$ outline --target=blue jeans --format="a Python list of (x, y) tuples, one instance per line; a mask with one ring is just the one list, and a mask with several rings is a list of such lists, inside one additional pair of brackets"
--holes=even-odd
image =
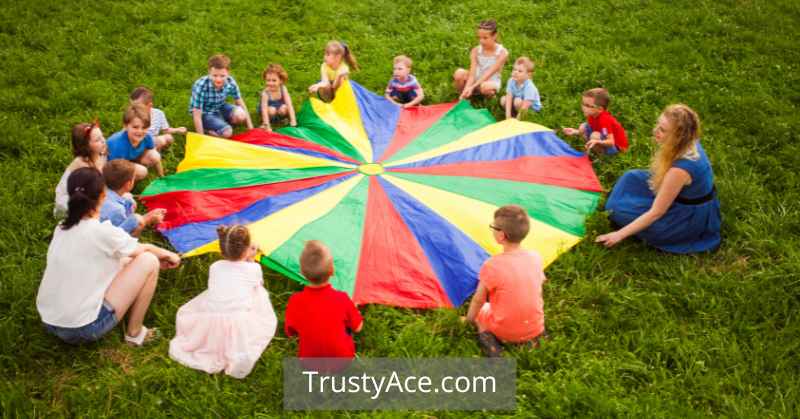
[(203, 127), (205, 132), (213, 131), (220, 135), (227, 129), (231, 128), (230, 122), (231, 120), (232, 114), (237, 107), (226, 102), (219, 111), (202, 115), (202, 119)]
[(96, 320), (86, 325), (75, 328), (69, 328), (50, 325), (45, 323), (44, 326), (47, 331), (69, 344), (77, 345), (87, 343), (94, 342), (100, 339), (114, 328), (119, 321), (116, 316), (114, 309), (108, 302), (104, 300)]

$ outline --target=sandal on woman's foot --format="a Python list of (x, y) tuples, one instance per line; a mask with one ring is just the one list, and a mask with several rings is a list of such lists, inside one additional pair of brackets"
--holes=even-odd
[(125, 334), (125, 342), (130, 345), (140, 347), (157, 339), (159, 335), (157, 328), (149, 329), (142, 325), (140, 332), (137, 336), (133, 337)]
[(487, 357), (501, 357), (503, 350), (502, 346), (500, 342), (492, 333), (488, 332), (482, 332), (478, 334), (478, 340), (482, 350)]

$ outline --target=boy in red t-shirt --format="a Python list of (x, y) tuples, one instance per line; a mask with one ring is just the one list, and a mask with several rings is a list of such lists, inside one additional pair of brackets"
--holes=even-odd
[(602, 88), (594, 88), (584, 92), (582, 96), (582, 110), (587, 119), (587, 123), (582, 123), (578, 129), (565, 127), (563, 129), (564, 134), (571, 136), (580, 134), (586, 139), (586, 149), (598, 153), (612, 155), (628, 149), (628, 143), (625, 131), (621, 125), (607, 110), (610, 101), (608, 91)]
[(466, 320), (475, 323), (479, 331), (478, 339), (484, 352), (491, 357), (501, 356), (502, 348), (500, 342), (527, 343), (537, 346), (541, 336), (546, 337), (544, 321), (542, 286), (546, 279), (543, 270), (542, 258), (537, 252), (522, 249), (520, 244), (527, 235), (530, 227), (528, 212), (518, 205), (507, 205), (496, 210), (491, 228), (496, 242), (503, 246), (503, 252), (488, 259), (481, 268), (479, 275), (479, 283), (468, 310)]
[(298, 358), (353, 358), (355, 354), (355, 346), (352, 333), (360, 332), (364, 323), (361, 314), (345, 292), (334, 290), (328, 281), (334, 272), (333, 258), (328, 248), (321, 242), (314, 240), (307, 242), (300, 256), (301, 273), (310, 283), (301, 291), (294, 294), (289, 298), (285, 315), (285, 332), (288, 337), (298, 336), (299, 340)]

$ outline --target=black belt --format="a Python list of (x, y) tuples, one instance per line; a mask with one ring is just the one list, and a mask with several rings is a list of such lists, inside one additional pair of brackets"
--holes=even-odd
[(686, 205), (699, 205), (713, 200), (716, 196), (716, 188), (717, 187), (713, 186), (711, 192), (704, 196), (697, 198), (690, 199), (679, 197), (681, 196), (676, 197), (675, 202)]

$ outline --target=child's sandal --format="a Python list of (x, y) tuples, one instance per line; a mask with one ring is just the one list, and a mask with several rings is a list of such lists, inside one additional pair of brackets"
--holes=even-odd
[(140, 347), (144, 345), (152, 342), (158, 338), (159, 334), (157, 328), (149, 329), (142, 325), (140, 332), (137, 336), (133, 337), (125, 334), (125, 342), (132, 346)]
[(500, 342), (492, 333), (488, 332), (482, 332), (478, 334), (478, 340), (481, 347), (484, 353), (488, 357), (501, 357), (503, 350), (502, 346)]

